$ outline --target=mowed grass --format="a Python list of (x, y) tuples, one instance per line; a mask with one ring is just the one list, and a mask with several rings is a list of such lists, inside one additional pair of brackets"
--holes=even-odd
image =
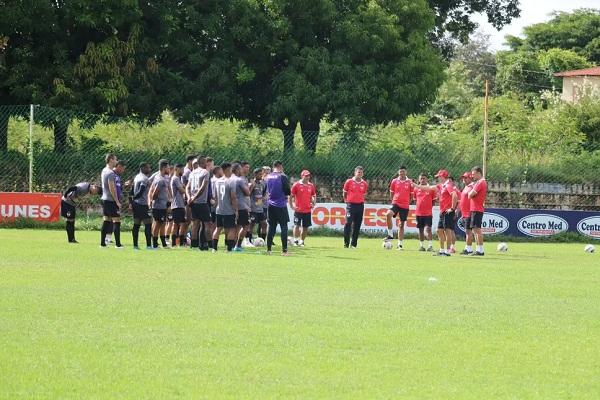
[(600, 397), (600, 255), (583, 253), (583, 244), (509, 244), (509, 253), (498, 254), (491, 243), (484, 258), (460, 257), (440, 258), (416, 251), (417, 242), (407, 241), (404, 252), (382, 250), (380, 239), (363, 239), (356, 250), (342, 249), (340, 238), (309, 238), (306, 249), (294, 249), (293, 257), (268, 256), (251, 251), (241, 254), (212, 254), (180, 250), (162, 251), (102, 250), (97, 247), (98, 232), (78, 232), (79, 245), (67, 245), (63, 231), (0, 230), (0, 398), (283, 398), (592, 399)]

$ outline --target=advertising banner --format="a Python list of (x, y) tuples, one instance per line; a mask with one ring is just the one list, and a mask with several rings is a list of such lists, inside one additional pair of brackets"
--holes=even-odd
[(30, 193), (8, 192), (0, 192), (0, 223), (13, 221), (17, 218), (26, 218), (44, 222), (55, 222), (60, 220), (60, 214), (61, 194), (55, 193)]
[[(482, 230), (485, 235), (498, 234), (526, 237), (548, 237), (564, 232), (576, 232), (594, 239), (600, 239), (600, 212), (553, 210), (517, 209), (489, 208), (484, 214), (482, 225)], [(342, 203), (318, 203), (312, 211), (312, 219), (313, 227), (322, 227), (335, 230), (342, 230), (346, 220), (346, 206)], [(361, 232), (386, 234), (387, 227), (385, 215), (390, 205), (374, 204), (366, 204)], [(415, 206), (411, 204), (405, 228), (405, 233), (418, 233), (416, 226)], [(439, 217), (439, 207), (435, 206), (433, 210), (433, 229), (436, 230)], [(456, 231), (460, 234), (464, 233), (464, 226), (458, 221)], [(290, 208), (290, 221), (293, 221), (293, 212)], [(393, 226), (397, 226), (399, 221), (395, 220)]]

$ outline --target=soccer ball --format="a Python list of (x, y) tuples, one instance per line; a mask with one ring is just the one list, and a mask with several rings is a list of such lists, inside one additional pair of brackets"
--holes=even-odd
[(291, 245), (294, 243), (294, 239), (292, 237), (288, 236), (288, 244)]
[(584, 252), (590, 253), (594, 253), (595, 251), (595, 246), (591, 244), (587, 244), (589, 245), (586, 245), (584, 249), (586, 251)]
[(387, 240), (382, 243), (383, 250), (384, 249), (388, 250), (392, 249), (393, 245), (392, 245), (391, 241), (387, 241)]
[(497, 251), (500, 252), (506, 252), (508, 249), (508, 245), (506, 243), (502, 242), (497, 245)]
[(255, 239), (254, 238), (253, 245), (256, 247), (263, 247), (265, 245), (265, 241), (261, 238), (259, 237)]

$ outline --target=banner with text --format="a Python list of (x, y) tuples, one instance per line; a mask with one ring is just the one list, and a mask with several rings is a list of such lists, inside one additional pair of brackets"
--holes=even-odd
[[(576, 232), (594, 239), (600, 239), (600, 212), (553, 210), (519, 209), (511, 209), (491, 208), (486, 210), (482, 224), (482, 230), (484, 234), (502, 234), (514, 236), (539, 237), (548, 237), (564, 232)], [(342, 203), (318, 203), (312, 211), (312, 219), (313, 227), (320, 227), (342, 231), (346, 220), (346, 206)], [(371, 233), (378, 233), (385, 234), (387, 229), (386, 214), (390, 205), (374, 204), (365, 204), (365, 209), (361, 231)], [(416, 225), (415, 206), (411, 204), (405, 228), (405, 233), (419, 233)], [(433, 229), (436, 230), (439, 217), (439, 207), (435, 206), (433, 210)], [(464, 226), (458, 220), (456, 232), (464, 235)], [(290, 208), (290, 221), (293, 221), (293, 212)], [(395, 220), (394, 227), (398, 226), (399, 221)]]
[(8, 192), (0, 192), (0, 223), (13, 221), (18, 218), (24, 218), (44, 222), (54, 222), (59, 221), (60, 217), (61, 194), (53, 193), (30, 193)]

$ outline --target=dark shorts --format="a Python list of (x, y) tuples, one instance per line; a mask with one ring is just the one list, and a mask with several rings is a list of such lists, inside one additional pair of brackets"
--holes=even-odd
[(236, 226), (235, 215), (226, 215), (216, 214), (216, 221), (217, 227), (224, 228), (228, 229), (237, 227)]
[(214, 224), (216, 224), (216, 211), (211, 209), (211, 222)]
[(274, 225), (278, 224), (287, 225), (289, 221), (289, 215), (287, 207), (279, 207), (269, 206), (268, 211), (268, 222), (270, 225)]
[(181, 224), (186, 222), (186, 209), (184, 208), (174, 208), (176, 209), (172, 209), (172, 217), (174, 222), (178, 224)]
[(438, 225), (438, 229), (449, 229), (453, 230), (455, 226), (455, 213), (454, 211), (452, 212), (448, 212), (440, 214)]
[(251, 212), (251, 222), (254, 223), (259, 223), (266, 220), (266, 214), (263, 212)]
[(134, 219), (137, 219), (142, 220), (147, 219), (151, 217), (150, 215), (149, 208), (147, 205), (141, 205), (134, 202), (133, 202), (132, 206)]
[(165, 223), (167, 220), (167, 210), (165, 209), (152, 209), (152, 215), (154, 220), (159, 223)]
[(250, 224), (250, 215), (248, 211), (248, 210), (238, 210), (237, 226), (246, 226)]
[(76, 207), (62, 200), (61, 201), (61, 215), (63, 218), (70, 219), (75, 219), (76, 215)]
[(210, 206), (206, 203), (194, 203), (191, 205), (192, 213), (192, 220), (199, 220), (203, 222), (211, 222), (211, 217)]
[(103, 200), (102, 202), (103, 212), (103, 216), (107, 217), (116, 218), (120, 217), (120, 211), (116, 204), (116, 202), (112, 201), (107, 201)]
[(416, 224), (418, 229), (423, 229), (426, 227), (432, 227), (433, 225), (432, 220), (432, 216), (416, 216)]
[(347, 203), (346, 208), (346, 225), (357, 224), (361, 225), (363, 220), (364, 214), (364, 203)]
[(470, 216), (468, 217), (463, 217), (462, 219), (462, 223), (465, 230), (470, 229), (471, 229), (471, 220)]
[(482, 226), (483, 216), (484, 212), (472, 211), (470, 214), (470, 225), (471, 229), (476, 228), (481, 228)]
[(294, 215), (294, 225), (302, 227), (310, 227), (312, 224), (312, 217), (311, 213), (303, 213), (295, 212)]
[(393, 213), (393, 217), (395, 218), (398, 216), (401, 221), (406, 222), (408, 217), (409, 209), (407, 208), (401, 208), (397, 205), (395, 204), (394, 203), (390, 209)]

